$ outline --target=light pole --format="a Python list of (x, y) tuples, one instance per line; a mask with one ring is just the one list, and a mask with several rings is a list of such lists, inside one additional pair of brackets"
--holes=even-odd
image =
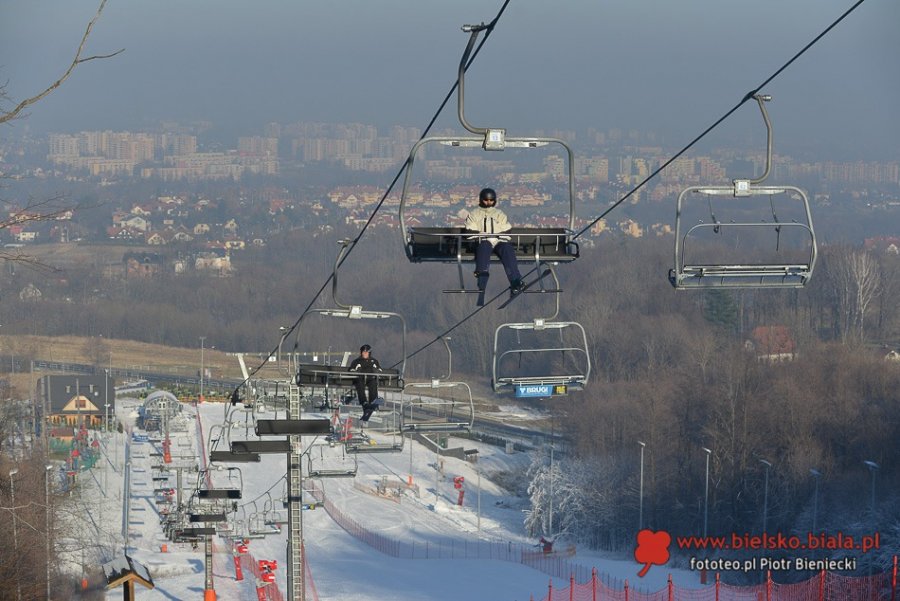
[(49, 464), (45, 466), (45, 496), (46, 518), (46, 532), (45, 536), (46, 542), (46, 591), (48, 600), (52, 598), (51, 594), (50, 565), (51, 559), (51, 507), (49, 502), (50, 480), (50, 473), (54, 466)]
[(866, 465), (870, 472), (872, 477), (871, 492), (871, 516), (874, 521), (875, 507), (875, 479), (877, 470), (879, 470), (879, 465), (873, 461), (865, 460), (863, 463)]
[[(867, 460), (863, 462), (866, 465), (870, 472), (872, 477), (871, 482), (871, 497), (870, 516), (872, 523), (872, 531), (874, 534), (875, 528), (875, 487), (876, 473), (879, 469), (879, 465), (873, 461)], [(872, 559), (869, 560), (869, 576), (871, 577), (873, 568)]]
[(285, 326), (280, 326), (279, 329), (282, 333), (279, 341), (278, 348), (278, 353), (276, 359), (276, 363), (278, 363), (280, 368), (281, 359), (282, 347), (283, 342), (290, 333), (290, 328)]
[(709, 469), (711, 453), (711, 449), (704, 447), (702, 449), (706, 454), (705, 484), (704, 507), (703, 537), (707, 537), (708, 515), (708, 504), (709, 482)]
[(646, 443), (641, 441), (637, 441), (640, 446), (640, 469), (639, 492), (639, 526), (638, 531), (640, 532), (643, 528), (643, 496), (644, 474), (644, 454)]
[(817, 521), (818, 492), (819, 490), (819, 479), (821, 476), (821, 472), (814, 468), (810, 468), (810, 473), (814, 478), (815, 482), (814, 495), (814, 506), (813, 510), (812, 531), (814, 535), (816, 533)]
[(204, 346), (205, 336), (201, 336), (199, 339), (201, 343), (201, 365), (199, 385), (199, 396), (198, 401), (201, 402), (203, 401), (203, 390), (204, 368)]
[(19, 472), (18, 468), (13, 468), (9, 470), (12, 511), (12, 518), (14, 538), (15, 568), (15, 572), (17, 595), (17, 600), (21, 601), (21, 584), (18, 571), (19, 556), (18, 555), (17, 533), (16, 510), (15, 504), (14, 481), (13, 476)]
[(548, 537), (552, 539), (553, 527), (553, 491), (554, 475), (553, 471), (554, 467), (553, 461), (554, 457), (554, 446), (551, 441), (550, 450), (550, 459), (549, 482), (549, 526)]
[(108, 388), (109, 374), (109, 369), (104, 370), (106, 375), (105, 380), (105, 386), (104, 397), (105, 409), (104, 428), (104, 432), (108, 434), (109, 430), (108, 424), (109, 416)]
[(480, 533), (481, 525), (481, 472), (480, 468), (476, 465), (477, 481), (478, 490), (477, 501), (477, 529)]
[(759, 459), (760, 463), (765, 464), (764, 496), (763, 526), (762, 531), (764, 535), (767, 531), (767, 507), (768, 491), (769, 469), (773, 466), (770, 462), (764, 459)]

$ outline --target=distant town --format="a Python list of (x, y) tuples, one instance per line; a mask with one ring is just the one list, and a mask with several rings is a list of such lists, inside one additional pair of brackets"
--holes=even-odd
[[(115, 242), (145, 246), (188, 245), (210, 254), (196, 263), (227, 273), (227, 255), (251, 246), (264, 246), (271, 232), (288, 228), (328, 229), (338, 223), (362, 225), (383, 196), (390, 175), (400, 169), (422, 132), (414, 127), (392, 126), (382, 133), (374, 125), (306, 123), (286, 125), (271, 123), (257, 136), (238, 137), (235, 149), (202, 144), (203, 128), (169, 125), (156, 132), (86, 131), (4, 141), (0, 147), (0, 172), (16, 184), (6, 191), (9, 210), (0, 239), (6, 246), (78, 241)], [(457, 225), (462, 212), (484, 182), (491, 182), (508, 207), (533, 226), (564, 227), (569, 166), (564, 147), (551, 144), (526, 157), (528, 151), (489, 153), (478, 150), (427, 146), (417, 157), (407, 201), (409, 225)], [(626, 194), (670, 159), (675, 150), (651, 144), (652, 138), (631, 131), (544, 131), (536, 134), (566, 141), (577, 150), (572, 169), (578, 201), (600, 209)], [(806, 188), (814, 205), (850, 202), (891, 209), (900, 207), (900, 161), (869, 162), (801, 161), (775, 152), (769, 181)], [(670, 202), (687, 186), (728, 184), (734, 177), (757, 177), (765, 170), (766, 148), (722, 149), (711, 155), (683, 155), (629, 197), (629, 204)], [(106, 195), (106, 212), (86, 214), (79, 208), (65, 207), (48, 217), (27, 200), (35, 196), (30, 187), (41, 183), (79, 190), (79, 195)], [(671, 226), (661, 221), (642, 223), (633, 218), (590, 223), (592, 209), (580, 216), (579, 227), (589, 223), (592, 236), (611, 229), (630, 236), (671, 235)], [(399, 183), (384, 200), (393, 210), (379, 212), (373, 227), (398, 227)]]

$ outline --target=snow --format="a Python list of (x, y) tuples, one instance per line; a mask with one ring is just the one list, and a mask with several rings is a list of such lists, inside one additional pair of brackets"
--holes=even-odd
[[(531, 460), (527, 453), (507, 454), (504, 449), (461, 439), (451, 439), (449, 446), (478, 450), (478, 463), (437, 455), (418, 443), (406, 440), (402, 453), (359, 453), (357, 477), (315, 480), (325, 493), (330, 512), (320, 505), (302, 514), (305, 551), (319, 600), (363, 601), (388, 598), (400, 601), (455, 601), (459, 599), (522, 600), (544, 598), (551, 576), (517, 562), (478, 556), (492, 549), (536, 549), (535, 540), (524, 533), (524, 513), (529, 501), (515, 497), (489, 479), (498, 471), (527, 467)], [(162, 447), (151, 433), (148, 442), (133, 442), (129, 435), (113, 433), (100, 434), (104, 456), (93, 469), (79, 473), (81, 484), (69, 524), (89, 533), (98, 544), (84, 563), (101, 565), (122, 556), (123, 551), (148, 568), (156, 589), (138, 591), (142, 600), (199, 598), (204, 588), (203, 545), (175, 544), (165, 538), (153, 489), (167, 485), (152, 480)], [(229, 469), (209, 471), (214, 487), (243, 487), (237, 516), (248, 521), (273, 508), (281, 509), (286, 461), (284, 455), (264, 455), (260, 463), (229, 464)], [(664, 588), (670, 573), (678, 587), (700, 587), (698, 573), (653, 566), (644, 579), (636, 576), (641, 566), (631, 558), (612, 559), (580, 548), (569, 564), (585, 566), (584, 573), (596, 566), (602, 578), (628, 580), (631, 586), (649, 592)], [(257, 599), (253, 576), (245, 568), (243, 582), (237, 581), (229, 541), (214, 537), (213, 579), (218, 599)], [(247, 438), (253, 427), (246, 414), (233, 414), (233, 426), (224, 430), (225, 406), (206, 402), (197, 408), (184, 406), (184, 425), (192, 423), (198, 410), (204, 437), (229, 435), (235, 440)], [(286, 537), (283, 533), (249, 541), (249, 551), (256, 560), (277, 560), (276, 584), (285, 595), (287, 585)], [(190, 425), (172, 433), (172, 465), (195, 466), (200, 451), (198, 429)], [(368, 530), (368, 540), (391, 541), (397, 551), (390, 555), (380, 552), (339, 525), (336, 518)], [(126, 427), (134, 427), (138, 399), (118, 400), (116, 410)], [(127, 548), (122, 535), (126, 495), (125, 462), (131, 460)], [(81, 553), (57, 550), (74, 574), (81, 571)], [(465, 503), (458, 508), (454, 476), (464, 477)], [(375, 492), (383, 482), (400, 496), (381, 497)], [(183, 485), (189, 488), (197, 482), (197, 474), (183, 470)], [(341, 448), (322, 445), (314, 455), (338, 453)], [(569, 586), (567, 578), (552, 578), (555, 590)], [(107, 592), (108, 599), (120, 599), (121, 590)], [(405, 487), (411, 468), (414, 487)], [(313, 437), (303, 437), (304, 447), (313, 442)], [(223, 440), (217, 449), (227, 449)]]

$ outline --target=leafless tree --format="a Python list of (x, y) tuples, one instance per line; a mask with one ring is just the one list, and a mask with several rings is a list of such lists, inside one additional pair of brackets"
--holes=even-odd
[[(101, 0), (96, 13), (87, 26), (71, 62), (59, 78), (40, 92), (17, 102), (11, 99), (6, 83), (0, 84), (0, 126), (27, 116), (26, 109), (42, 100), (62, 85), (71, 75), (78, 66), (89, 61), (114, 57), (124, 51), (124, 48), (108, 54), (84, 56), (84, 49), (95, 24), (104, 10), (107, 0)], [(0, 229), (36, 221), (44, 221), (59, 217), (72, 210), (72, 206), (67, 206), (59, 196), (50, 198), (30, 199), (21, 207), (11, 207), (7, 217), (0, 219)], [(19, 252), (0, 251), (0, 258), (39, 267), (48, 267), (44, 263), (27, 254)], [(10, 177), (0, 171), (0, 178)], [(9, 109), (1, 108), (13, 104)]]
[(839, 247), (832, 251), (827, 262), (829, 276), (838, 304), (841, 328), (841, 339), (845, 343), (851, 335), (861, 342), (865, 340), (864, 328), (866, 316), (873, 301), (878, 295), (881, 278), (880, 266), (874, 256), (865, 250), (846, 247)]
[[(31, 454), (22, 455), (14, 463), (9, 459), (13, 454), (0, 455), (0, 468), (3, 474), (9, 474), (7, 481), (0, 489), (0, 532), (4, 541), (14, 538), (15, 548), (5, 544), (0, 555), (0, 579), (3, 599), (11, 593), (24, 599), (36, 599), (45, 597), (47, 566), (55, 561), (45, 553), (58, 539), (57, 533), (46, 525), (54, 524), (53, 515), (57, 500), (55, 495), (51, 496), (45, 487), (45, 479), (52, 476), (44, 471), (47, 459), (42, 450), (36, 453), (31, 448)], [(122, 49), (110, 54), (84, 56), (84, 49), (95, 24), (103, 12), (107, 0), (101, 0), (97, 10), (87, 26), (72, 60), (60, 77), (40, 92), (17, 102), (11, 99), (6, 82), (0, 85), (0, 126), (27, 116), (26, 109), (42, 100), (62, 85), (80, 64), (94, 60), (109, 58), (121, 53)], [(0, 223), (0, 229), (17, 224), (54, 219), (73, 209), (59, 197), (39, 199), (30, 199), (22, 206), (9, 207)], [(49, 267), (41, 261), (24, 253), (0, 251), (0, 258), (37, 267)], [(23, 417), (16, 412), (23, 404), (7, 402), (1, 413), (15, 423)], [(7, 439), (9, 421), (4, 418), (0, 419), (0, 439)], [(10, 179), (10, 175), (0, 172), (0, 179)], [(15, 515), (15, 530), (10, 526)], [(15, 485), (15, 503), (13, 503), (13, 487)], [(18, 480), (12, 485), (13, 475)]]

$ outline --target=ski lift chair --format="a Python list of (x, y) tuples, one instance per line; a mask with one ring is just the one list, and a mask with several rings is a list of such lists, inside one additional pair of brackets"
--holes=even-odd
[[(448, 342), (449, 338), (441, 337), (448, 354), (448, 373), (427, 382), (408, 382), (403, 392), (410, 388), (434, 390), (434, 396), (424, 396), (420, 393), (416, 395), (411, 393), (407, 395), (401, 394), (401, 431), (422, 433), (471, 431), (474, 421), (474, 403), (470, 387), (466, 383), (449, 381), (452, 370), (452, 354)], [(449, 398), (439, 395), (439, 391), (449, 391)]]
[[(513, 391), (518, 396), (544, 397), (562, 394), (572, 390), (583, 390), (589, 379), (591, 366), (585, 330), (579, 323), (567, 321), (557, 322), (546, 322), (542, 319), (536, 319), (531, 322), (501, 324), (495, 331), (492, 373), (492, 387), (497, 393)], [(501, 334), (506, 330), (514, 331), (517, 335), (525, 331), (542, 332), (556, 330), (562, 338), (564, 332), (568, 330), (576, 332), (578, 344), (567, 344), (563, 343), (534, 346), (524, 345), (503, 350), (501, 346)], [(544, 367), (540, 373), (524, 375), (509, 369), (508, 365), (510, 357), (516, 359), (519, 366), (525, 357), (541, 358), (540, 362)], [(562, 370), (553, 370), (548, 366), (552, 364), (553, 355), (569, 353), (575, 364), (572, 369)]]
[[(763, 186), (759, 185), (769, 174), (772, 162), (772, 128), (764, 103), (770, 100), (770, 96), (758, 94), (754, 96), (757, 101), (767, 128), (767, 159), (765, 171), (760, 178), (734, 180), (731, 186), (696, 186), (687, 188), (679, 194), (676, 210), (674, 267), (669, 274), (670, 283), (677, 289), (709, 288), (803, 288), (812, 277), (817, 255), (817, 246), (808, 197), (804, 191), (794, 186)], [(730, 235), (735, 242), (767, 232), (774, 238), (774, 259), (757, 250), (754, 257), (748, 257), (747, 248), (742, 248), (733, 261), (723, 261), (709, 252), (692, 253), (688, 249), (703, 248), (698, 242), (705, 235)], [(734, 220), (723, 221), (718, 218), (712, 203), (715, 197), (729, 197), (749, 200), (763, 196), (769, 199), (766, 220), (752, 221), (741, 216)], [(709, 207), (709, 222), (699, 221), (692, 225), (686, 225), (684, 211), (690, 195), (703, 195)], [(750, 203), (738, 202), (718, 205), (733, 210), (744, 208)], [(791, 257), (786, 257), (781, 246), (786, 241), (798, 248), (790, 251)], [(792, 220), (779, 219), (779, 211), (793, 210)], [(775, 196), (788, 198), (786, 203), (776, 205)]]
[[(308, 478), (324, 478), (355, 477), (358, 470), (358, 460), (356, 454), (346, 452), (344, 445), (340, 445), (334, 448), (324, 444), (311, 445), (307, 452), (308, 466)], [(326, 446), (331, 453), (326, 456)], [(319, 457), (314, 457), (317, 450)]]
[(404, 447), (404, 438), (401, 432), (401, 419), (396, 409), (392, 409), (388, 411), (382, 411), (375, 415), (367, 422), (357, 422), (361, 429), (352, 432), (350, 438), (344, 441), (345, 450), (350, 453), (390, 453), (401, 452)]
[[(492, 388), (497, 393), (513, 391), (519, 396), (542, 397), (565, 394), (570, 390), (583, 390), (590, 376), (591, 366), (588, 344), (584, 327), (574, 321), (556, 321), (560, 310), (560, 300), (557, 294), (554, 314), (546, 317), (536, 317), (530, 322), (519, 322), (502, 324), (495, 329), (492, 363)], [(554, 366), (553, 359), (562, 356), (565, 369)], [(508, 334), (515, 334), (514, 345), (508, 344)], [(549, 272), (559, 288), (555, 272), (551, 266)], [(536, 340), (522, 340), (530, 332)], [(522, 370), (523, 361), (529, 364), (530, 369)], [(552, 332), (557, 334), (558, 342), (553, 341)], [(514, 359), (516, 370), (509, 369)]]
[(376, 320), (397, 319), (401, 324), (401, 360), (399, 369), (387, 369), (375, 374), (362, 374), (348, 371), (346, 366), (325, 365), (318, 363), (297, 363), (296, 385), (314, 388), (321, 387), (325, 390), (325, 398), (328, 399), (328, 389), (335, 388), (344, 390), (354, 388), (356, 380), (361, 377), (373, 376), (377, 378), (379, 390), (398, 391), (403, 389), (403, 377), (406, 361), (406, 323), (401, 315), (393, 312), (364, 310), (362, 306), (345, 304), (339, 301), (337, 292), (339, 267), (350, 246), (351, 240), (340, 240), (341, 248), (334, 263), (332, 279), (332, 294), (336, 307), (332, 308), (307, 310), (301, 317), (297, 325), (297, 338), (299, 342), (302, 325), (310, 315), (318, 315), (324, 317), (354, 320), (362, 320), (369, 319)]
[[(487, 27), (483, 25), (465, 25), (462, 30), (470, 33), (469, 41), (459, 64), (458, 73), (458, 117), (463, 127), (477, 136), (429, 136), (418, 141), (411, 150), (406, 168), (399, 209), (400, 227), (407, 257), (412, 263), (431, 262), (457, 264), (459, 276), (460, 289), (444, 290), (444, 292), (479, 292), (466, 288), (463, 272), (463, 263), (474, 263), (478, 238), (487, 236), (466, 232), (462, 227), (410, 227), (406, 209), (409, 201), (411, 176), (417, 153), (428, 144), (437, 144), (449, 147), (468, 148), (480, 148), (486, 151), (502, 151), (507, 148), (537, 148), (557, 143), (565, 149), (568, 160), (568, 223), (566, 228), (513, 228), (502, 235), (508, 236), (520, 262), (533, 261), (538, 269), (541, 262), (570, 262), (579, 257), (579, 248), (574, 238), (575, 215), (574, 154), (569, 145), (561, 139), (541, 137), (507, 137), (505, 129), (477, 127), (468, 124), (464, 112), (465, 68), (479, 34)], [(492, 254), (491, 261), (496, 263), (500, 259)]]

